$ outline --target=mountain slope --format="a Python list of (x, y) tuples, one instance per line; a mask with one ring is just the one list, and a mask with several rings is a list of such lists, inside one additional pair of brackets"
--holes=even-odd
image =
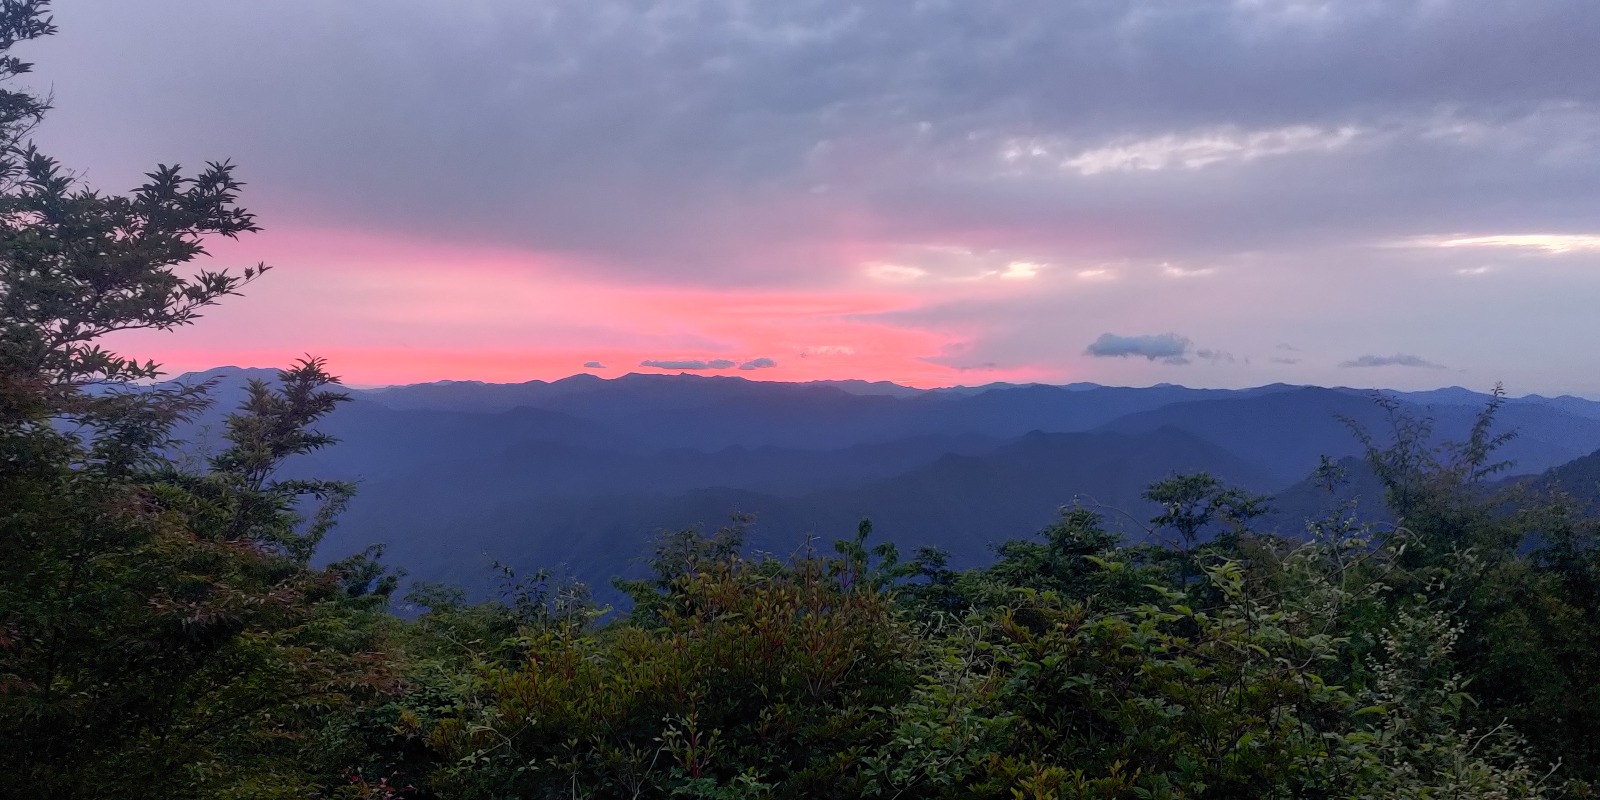
[(1154, 512), (1139, 496), (1146, 485), (1176, 472), (1207, 471), (1251, 489), (1263, 489), (1269, 481), (1261, 468), (1180, 430), (1166, 429), (1143, 433), (1030, 434), (991, 451), (972, 455), (946, 455), (896, 476), (787, 496), (740, 487), (708, 486), (667, 493), (621, 492), (585, 497), (575, 493), (545, 491), (519, 479), (491, 485), (473, 477), (441, 484), (426, 475), (371, 481), (351, 505), (345, 521), (329, 538), (330, 549), (341, 552), (370, 543), (359, 536), (382, 530), (393, 560), (408, 565), (417, 577), (474, 582), (492, 558), (523, 565), (564, 563), (582, 578), (600, 585), (643, 553), (658, 530), (721, 525), (732, 513), (755, 513), (758, 520), (752, 545), (787, 554), (815, 533), (825, 545), (852, 532), (858, 520), (871, 517), (882, 536), (907, 548), (930, 544), (948, 549), (957, 563), (981, 563), (994, 543), (1033, 533), (1048, 524), (1059, 507), (1077, 498), (1145, 520)]
[[(1381, 446), (1390, 439), (1390, 420), (1372, 397), (1345, 390), (1303, 387), (1253, 396), (1177, 403), (1123, 417), (1104, 426), (1103, 430), (1131, 432), (1170, 426), (1180, 428), (1266, 466), (1282, 488), (1302, 479), (1316, 468), (1323, 454), (1336, 459), (1361, 454), (1360, 444), (1345, 419), (1369, 431)], [(1566, 462), (1600, 446), (1600, 421), (1575, 415), (1545, 404), (1516, 402), (1505, 404), (1496, 415), (1495, 432), (1512, 431), (1517, 435), (1496, 454), (1513, 462), (1515, 474), (1536, 473)], [(1434, 444), (1465, 439), (1482, 406), (1401, 404), (1404, 413), (1434, 421)]]

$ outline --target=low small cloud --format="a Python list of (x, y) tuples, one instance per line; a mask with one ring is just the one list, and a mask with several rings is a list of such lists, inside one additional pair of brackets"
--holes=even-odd
[(1364, 367), (1401, 366), (1406, 367), (1436, 369), (1445, 369), (1444, 365), (1428, 361), (1418, 356), (1406, 354), (1397, 354), (1388, 356), (1364, 355), (1352, 360), (1341, 362), (1338, 366), (1347, 368)]
[(737, 369), (744, 370), (756, 370), (760, 369), (773, 368), (777, 366), (777, 362), (771, 358), (759, 357), (745, 362), (739, 365)]
[(1096, 357), (1143, 357), (1150, 361), (1158, 360), (1168, 364), (1189, 364), (1188, 355), (1193, 343), (1187, 338), (1174, 333), (1126, 336), (1109, 333), (1103, 333), (1085, 349), (1085, 354)]
[(1180, 279), (1207, 277), (1215, 273), (1215, 268), (1206, 267), (1200, 268), (1188, 268), (1168, 263), (1162, 263), (1162, 274), (1168, 277)]
[(1231, 353), (1209, 348), (1200, 348), (1195, 351), (1195, 356), (1201, 359), (1207, 360), (1213, 363), (1233, 363), (1237, 360)]
[(1301, 359), (1295, 358), (1274, 357), (1270, 359), (1270, 363), (1285, 365), (1294, 365), (1300, 363)]
[(590, 369), (604, 369), (606, 368), (604, 364), (598, 361), (589, 361), (584, 363), (583, 367)]
[(737, 363), (727, 359), (703, 360), (646, 360), (639, 362), (641, 367), (669, 370), (686, 370), (690, 371), (703, 370), (722, 370), (734, 367)]

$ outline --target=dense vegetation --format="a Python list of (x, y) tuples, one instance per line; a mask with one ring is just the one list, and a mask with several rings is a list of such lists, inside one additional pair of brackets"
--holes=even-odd
[[(1586, 796), (1600, 769), (1600, 563), (1595, 524), (1560, 496), (1497, 487), (1492, 403), (1458, 446), (1435, 447), (1426, 422), (1402, 415), (1364, 441), (1396, 523), (1372, 527), (1343, 509), (1290, 538), (1252, 532), (1265, 501), (1201, 475), (1175, 476), (1152, 487), (1151, 544), (1125, 544), (1089, 509), (1069, 508), (1038, 537), (1005, 543), (986, 568), (952, 571), (938, 550), (903, 559), (864, 523), (854, 536), (783, 559), (745, 554), (742, 525), (664, 536), (650, 555), (652, 578), (620, 584), (631, 600), (625, 613), (597, 609), (583, 587), (549, 574), (504, 572), (501, 598), (475, 604), (445, 585), (413, 585), (406, 601), (423, 612), (405, 620), (388, 611), (398, 580), (368, 551), (316, 569), (310, 559), (353, 488), (342, 483), (277, 477), (286, 460), (335, 444), (315, 427), (343, 398), (321, 360), (307, 359), (251, 390), (226, 423), (225, 445), (201, 466), (173, 459), (173, 426), (204, 406), (203, 391), (140, 386), (158, 368), (104, 350), (109, 332), (182, 327), (266, 270), (186, 272), (208, 238), (254, 231), (227, 163), (192, 173), (161, 166), (130, 196), (95, 194), (23, 141), (45, 103), (9, 90), (0, 94), (0, 738), (0, 795), (25, 798), (398, 797), (1380, 798)], [(8, 0), (0, 8), (0, 49), (52, 32), (42, 0)], [(7, 55), (0, 75), (21, 75), (28, 66)]]

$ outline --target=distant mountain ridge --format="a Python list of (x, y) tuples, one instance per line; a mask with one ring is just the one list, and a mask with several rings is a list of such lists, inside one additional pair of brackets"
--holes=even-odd
[[(517, 406), (542, 402), (542, 398), (599, 391), (608, 386), (658, 388), (671, 385), (700, 387), (804, 387), (836, 389), (845, 394), (905, 398), (927, 395), (972, 396), (1002, 390), (1041, 388), (1077, 391), (1112, 389), (1258, 394), (1297, 389), (1318, 388), (1366, 397), (1378, 392), (1418, 405), (1450, 406), (1455, 405), (1480, 406), (1490, 398), (1486, 393), (1455, 386), (1416, 391), (1350, 387), (1326, 387), (1278, 383), (1243, 389), (1194, 389), (1166, 382), (1148, 387), (1120, 387), (1088, 382), (1076, 382), (1062, 385), (1001, 383), (922, 389), (889, 382), (853, 379), (794, 382), (752, 380), (740, 376), (702, 375), (683, 373), (628, 373), (611, 379), (581, 372), (555, 381), (533, 380), (517, 383), (499, 383), (471, 380), (446, 380), (349, 390), (394, 408), (443, 408), (469, 410), (463, 406), (480, 406), (472, 410), (508, 410)], [(1566, 394), (1553, 397), (1534, 394), (1506, 398), (1508, 404), (1546, 405), (1579, 416), (1600, 417), (1600, 401)], [(199, 372), (182, 373), (169, 381), (191, 383), (209, 379), (231, 381), (249, 377), (271, 379), (276, 369), (225, 366)], [(695, 391), (679, 393), (693, 397)]]
[[(289, 474), (356, 480), (361, 490), (323, 548), (330, 558), (379, 542), (415, 577), (483, 585), (491, 558), (527, 568), (562, 564), (593, 585), (630, 568), (656, 530), (717, 525), (736, 512), (756, 514), (754, 545), (785, 553), (814, 535), (826, 540), (847, 534), (863, 516), (901, 546), (939, 545), (962, 563), (977, 563), (1001, 540), (1030, 535), (1074, 499), (1104, 507), (1134, 537), (1154, 511), (1139, 496), (1148, 483), (1178, 472), (1207, 471), (1256, 493), (1284, 493), (1284, 512), (1271, 524), (1292, 533), (1325, 501), (1304, 482), (1322, 455), (1346, 459), (1360, 452), (1347, 420), (1383, 436), (1387, 419), (1369, 391), (1276, 384), (1246, 389), (1010, 384), (927, 390), (869, 381), (767, 382), (735, 377), (636, 373), (610, 379), (587, 375), (503, 385), (462, 380), (358, 390), (320, 426), (341, 443), (288, 465)], [(1577, 397), (1507, 399), (1497, 419), (1522, 433), (1505, 450), (1521, 474), (1543, 473), (1600, 449), (1600, 404)], [(1438, 439), (1461, 438), (1490, 396), (1451, 386), (1427, 392), (1386, 392), (1405, 412), (1434, 419)], [(204, 451), (251, 378), (271, 380), (276, 371), (223, 368), (179, 377), (184, 382), (215, 380), (217, 405), (187, 430), (195, 450)]]

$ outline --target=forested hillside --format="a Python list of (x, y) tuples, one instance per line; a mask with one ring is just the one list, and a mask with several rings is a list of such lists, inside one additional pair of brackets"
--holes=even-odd
[[(1345, 391), (1274, 387), (1239, 392), (1032, 386), (944, 392), (648, 378), (499, 387), (430, 386), (362, 393), (342, 389), (334, 366), (314, 357), (239, 382), (159, 383), (159, 365), (109, 351), (106, 336), (131, 329), (183, 334), (271, 273), (265, 265), (221, 272), (200, 261), (206, 242), (256, 231), (230, 164), (157, 168), (131, 194), (99, 194), (25, 141), (46, 107), (38, 96), (0, 89), (0, 627), (0, 796), (20, 798), (1583, 798), (1600, 778), (1600, 518), (1569, 496), (1592, 477), (1593, 455), (1534, 481), (1512, 481), (1503, 454), (1523, 453), (1537, 471), (1568, 459), (1598, 424), (1582, 402), (1486, 396), (1374, 400)], [(0, 4), (0, 51), (54, 32), (43, 0)], [(478, 569), (458, 553), (503, 545), (511, 562), (452, 583), (402, 580), (401, 569)], [(620, 601), (608, 608), (558, 564), (596, 573), (637, 557), (632, 575), (606, 584)], [(779, 523), (714, 520), (762, 505)], [(1304, 512), (1287, 516), (1265, 494), (1283, 489)], [(29, 71), (8, 52), (0, 79)]]

